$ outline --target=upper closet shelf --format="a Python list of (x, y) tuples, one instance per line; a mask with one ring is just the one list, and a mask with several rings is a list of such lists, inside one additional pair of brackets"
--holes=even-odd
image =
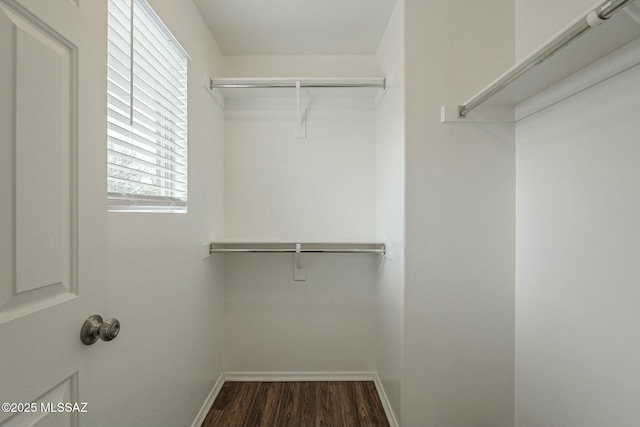
[(229, 109), (255, 108), (260, 109), (299, 109), (325, 106), (327, 99), (342, 100), (330, 102), (329, 108), (337, 106), (346, 108), (363, 105), (373, 108), (377, 100), (386, 88), (386, 81), (385, 77), (333, 78), (297, 77), (285, 78), (226, 78), (208, 78), (205, 84), (211, 93), (221, 100), (224, 108)]
[[(610, 54), (640, 37), (640, 6), (633, 0), (610, 0), (599, 4), (583, 14), (555, 36), (461, 105), (442, 107), (442, 122), (476, 121), (514, 121), (513, 107), (506, 110), (505, 106), (512, 107), (517, 105)], [(639, 56), (630, 64), (628, 60), (618, 66), (620, 70), (609, 70), (610, 76), (640, 62)], [(470, 112), (482, 104), (492, 107), (484, 111)], [(591, 84), (585, 83), (585, 88), (598, 82), (594, 80)], [(616, 13), (624, 9), (628, 13)]]
[(299, 87), (306, 88), (385, 88), (385, 78), (319, 78), (302, 77), (298, 78), (222, 78), (210, 79), (210, 88), (230, 89), (245, 88), (253, 89), (276, 88), (295, 88)]

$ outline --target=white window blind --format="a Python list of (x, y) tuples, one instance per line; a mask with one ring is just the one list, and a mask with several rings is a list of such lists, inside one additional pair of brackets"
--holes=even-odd
[(187, 54), (145, 0), (108, 0), (108, 41), (107, 138), (108, 159), (107, 184), (110, 210), (146, 211), (186, 211), (187, 198)]

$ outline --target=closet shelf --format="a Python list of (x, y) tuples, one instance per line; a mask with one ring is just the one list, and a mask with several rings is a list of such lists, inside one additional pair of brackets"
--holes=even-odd
[(378, 88), (385, 89), (386, 85), (385, 78), (320, 78), (299, 77), (295, 78), (220, 78), (210, 79), (210, 88), (227, 89), (240, 89), (297, 88), (299, 83), (300, 88)]
[(207, 88), (217, 99), (221, 100), (221, 105), (226, 109), (278, 109), (337, 108), (367, 107), (374, 108), (377, 100), (381, 97), (386, 88), (386, 77), (331, 78), (301, 77), (281, 78), (277, 77), (259, 78), (226, 78), (209, 78), (205, 84)]
[[(461, 105), (455, 106), (443, 106), (441, 120), (445, 122), (456, 121), (490, 121), (482, 118), (491, 116), (492, 112), (481, 114), (479, 120), (467, 117), (469, 112), (482, 104), (494, 107), (515, 106), (624, 46), (640, 36), (640, 6), (632, 0), (612, 0), (603, 2), (597, 7), (584, 13), (564, 29), (521, 61), (512, 67)], [(628, 13), (616, 13), (623, 9)], [(510, 120), (495, 120), (498, 121), (514, 121)]]
[(272, 241), (226, 240), (220, 240), (209, 243), (209, 254), (220, 253), (299, 253), (365, 253), (386, 255), (387, 253), (385, 242), (375, 241), (326, 242)]
[(383, 255), (386, 259), (391, 259), (389, 248), (386, 243), (378, 241), (342, 241), (338, 242), (320, 241), (311, 242), (277, 241), (223, 240), (219, 240), (209, 244), (209, 256), (218, 253), (293, 253), (293, 281), (305, 281), (307, 277), (306, 264), (306, 253), (370, 254)]
[(384, 94), (387, 86), (385, 77), (336, 78), (293, 77), (287, 78), (209, 78), (202, 83), (224, 110), (291, 110), (295, 111), (294, 138), (299, 139), (306, 139), (307, 111), (312, 109), (339, 110), (374, 110), (380, 100)]

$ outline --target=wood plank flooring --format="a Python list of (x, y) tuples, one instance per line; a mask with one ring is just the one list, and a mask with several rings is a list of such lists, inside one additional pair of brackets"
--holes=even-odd
[(227, 381), (223, 386), (201, 427), (390, 427), (373, 382), (369, 381), (311, 382), (237, 382)]

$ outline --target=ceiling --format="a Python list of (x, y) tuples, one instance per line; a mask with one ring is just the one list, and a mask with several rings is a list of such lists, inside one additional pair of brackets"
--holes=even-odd
[(197, 6), (225, 55), (367, 55), (375, 53), (388, 22), (396, 0), (193, 0)]

